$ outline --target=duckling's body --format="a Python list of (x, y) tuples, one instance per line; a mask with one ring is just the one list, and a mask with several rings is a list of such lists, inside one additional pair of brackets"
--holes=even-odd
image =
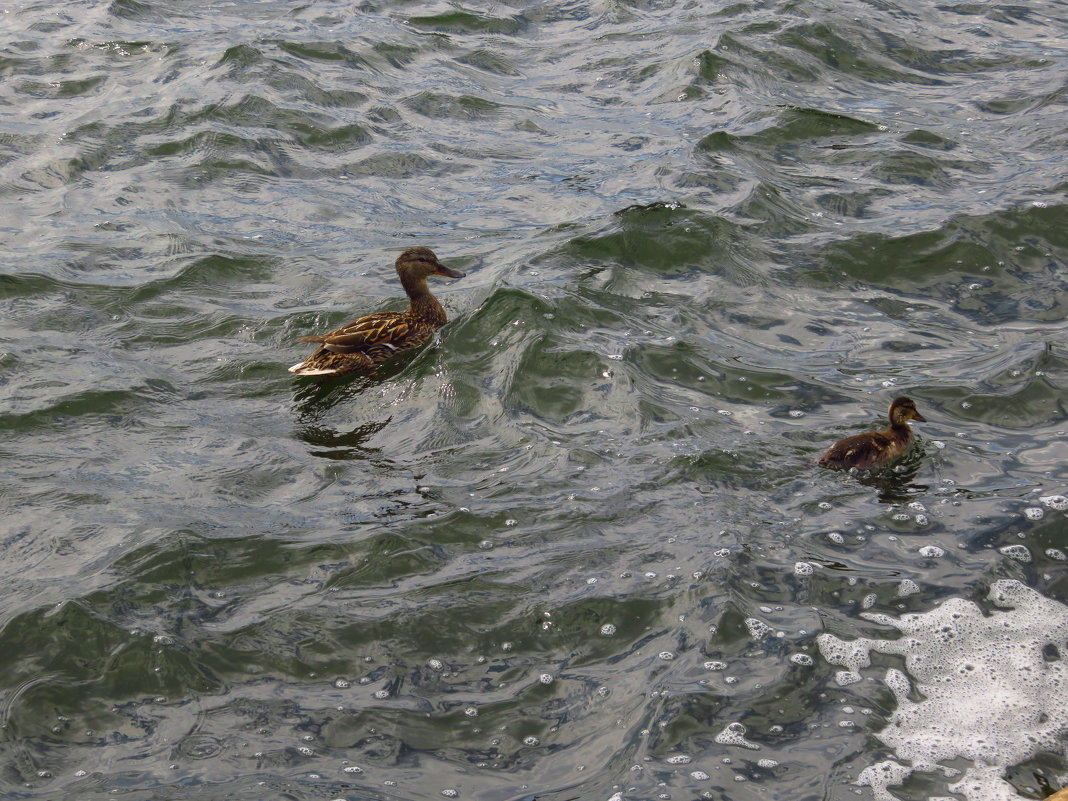
[(908, 450), (913, 443), (914, 439), (908, 420), (926, 421), (916, 408), (914, 401), (906, 397), (898, 397), (890, 404), (888, 415), (891, 425), (883, 430), (863, 433), (845, 438), (832, 445), (818, 460), (821, 466), (837, 469), (859, 468), (864, 469), (884, 465), (896, 459)]
[(338, 375), (356, 372), (372, 373), (378, 365), (398, 354), (419, 346), (447, 321), (444, 309), (427, 287), (427, 277), (434, 274), (459, 279), (465, 274), (447, 267), (439, 262), (435, 254), (427, 247), (415, 247), (405, 251), (396, 259), (396, 269), (409, 300), (409, 308), (403, 312), (382, 312), (364, 316), (324, 335), (301, 337), (297, 342), (317, 342), (322, 346), (304, 361), (289, 368), (290, 372), (305, 376)]

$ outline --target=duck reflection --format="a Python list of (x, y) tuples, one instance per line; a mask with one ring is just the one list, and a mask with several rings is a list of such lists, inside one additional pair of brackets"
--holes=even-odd
[(381, 420), (365, 421), (349, 430), (340, 430), (323, 421), (330, 410), (339, 405), (352, 401), (377, 381), (367, 378), (355, 379), (333, 379), (312, 383), (305, 383), (298, 387), (293, 397), (297, 428), (296, 437), (311, 446), (309, 454), (323, 458), (340, 460), (357, 459), (376, 459), (379, 455), (379, 449), (367, 445), (368, 440), (388, 425), (393, 417), (389, 416)]

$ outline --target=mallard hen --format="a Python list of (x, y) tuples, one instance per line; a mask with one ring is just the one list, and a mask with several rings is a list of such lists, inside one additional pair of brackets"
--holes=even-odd
[(428, 288), (427, 279), (431, 274), (460, 279), (466, 274), (443, 265), (428, 247), (413, 247), (404, 251), (396, 260), (396, 270), (410, 302), (405, 312), (382, 312), (363, 316), (323, 335), (301, 337), (296, 341), (317, 343), (322, 345), (304, 361), (290, 367), (288, 371), (303, 376), (339, 375), (358, 372), (373, 373), (378, 365), (399, 354), (419, 346), (447, 322), (444, 309)]

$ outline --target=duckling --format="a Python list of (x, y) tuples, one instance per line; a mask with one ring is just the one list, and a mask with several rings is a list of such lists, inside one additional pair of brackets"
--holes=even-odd
[(377, 366), (394, 356), (423, 344), (431, 334), (447, 322), (444, 309), (427, 287), (427, 276), (436, 275), (461, 279), (466, 273), (444, 266), (428, 247), (413, 247), (404, 251), (396, 260), (396, 270), (410, 302), (405, 312), (383, 312), (366, 315), (323, 335), (301, 337), (295, 341), (319, 343), (321, 347), (305, 360), (288, 368), (290, 372), (303, 376), (339, 375), (356, 372), (373, 373)]
[(913, 400), (907, 397), (898, 397), (890, 404), (888, 412), (890, 427), (884, 430), (862, 433), (839, 440), (821, 455), (818, 462), (821, 466), (837, 469), (857, 468), (862, 469), (884, 465), (899, 457), (911, 447), (914, 439), (908, 420), (926, 422), (925, 418), (919, 413)]

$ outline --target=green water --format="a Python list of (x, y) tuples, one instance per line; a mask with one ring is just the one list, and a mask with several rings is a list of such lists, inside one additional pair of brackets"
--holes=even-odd
[[(1068, 17), (1062, 4), (837, 2), (456, 4), (82, 0), (66, 3), (12, 2), (0, 9), (0, 450), (1, 454), (0, 797), (15, 799), (471, 799), (505, 801), (872, 798), (853, 783), (864, 768), (893, 756), (877, 737), (896, 706), (874, 667), (862, 683), (840, 687), (815, 637), (893, 636), (859, 612), (925, 612), (949, 597), (981, 601), (992, 581), (1012, 578), (1068, 604), (1068, 522), (1040, 497), (1068, 493), (1067, 155), (1064, 134)], [(294, 340), (371, 312), (405, 307), (391, 264), (410, 245), (426, 245), (467, 278), (433, 285), (451, 320), (427, 346), (364, 379), (300, 381), (285, 371), (309, 351)], [(814, 460), (834, 440), (881, 424), (889, 400), (905, 393), (917, 401), (919, 446), (896, 469), (867, 477), (816, 470)], [(1024, 798), (1068, 783), (1066, 754), (1043, 748), (1003, 773)], [(893, 788), (906, 801), (950, 794), (938, 772)], [(738, 723), (753, 749), (723, 736)]]

